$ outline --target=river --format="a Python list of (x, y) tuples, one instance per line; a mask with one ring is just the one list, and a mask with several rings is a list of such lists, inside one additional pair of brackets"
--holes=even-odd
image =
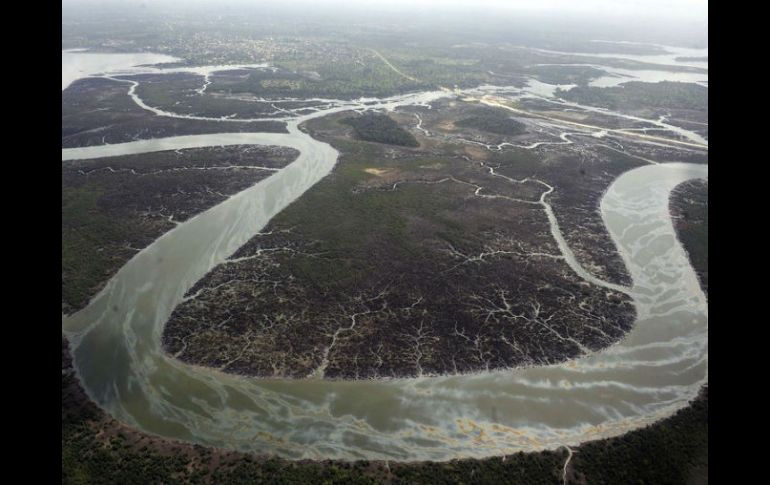
[[(630, 292), (639, 314), (637, 324), (620, 343), (598, 352), (558, 365), (512, 369), (466, 375), (359, 381), (254, 379), (185, 364), (165, 354), (160, 347), (163, 326), (188, 289), (263, 228), (277, 214), (330, 172), (339, 154), (330, 146), (314, 139), (298, 128), (301, 122), (349, 108), (347, 104), (303, 116), (287, 123), (289, 133), (246, 133), (173, 137), (168, 139), (62, 150), (62, 160), (225, 144), (281, 145), (299, 150), (300, 156), (285, 168), (172, 229), (133, 257), (83, 310), (62, 320), (62, 328), (71, 340), (75, 368), (88, 395), (114, 417), (144, 432), (203, 444), (294, 458), (336, 459), (445, 460), (461, 457), (481, 457), (575, 445), (590, 439), (618, 435), (669, 415), (692, 399), (708, 378), (708, 308), (695, 274), (675, 234), (668, 211), (668, 197), (672, 188), (685, 180), (708, 177), (708, 166), (677, 163), (643, 166), (620, 175), (600, 202), (603, 219), (634, 281)], [(448, 94), (441, 91), (395, 97), (366, 107), (392, 109), (398, 106), (424, 104)]]
[[(588, 67), (604, 71), (608, 73), (591, 80), (587, 86), (600, 87), (610, 87), (619, 86), (626, 82), (633, 81), (653, 83), (666, 81), (673, 82), (685, 82), (708, 86), (708, 61), (680, 60), (684, 58), (708, 58), (708, 48), (696, 49), (651, 44), (662, 49), (666, 53), (660, 54), (645, 55), (618, 53), (592, 53), (568, 51), (558, 51), (533, 48), (529, 49), (541, 53), (562, 56), (568, 55), (575, 60), (568, 63), (551, 63), (537, 64), (533, 66), (561, 66)], [(610, 61), (623, 60), (658, 66), (658, 68), (634, 69), (622, 68), (602, 63), (594, 62), (603, 59)], [(684, 68), (696, 68), (689, 72), (677, 72), (677, 69)], [(621, 42), (595, 41), (611, 43), (624, 44)], [(584, 62), (593, 59), (594, 63)]]

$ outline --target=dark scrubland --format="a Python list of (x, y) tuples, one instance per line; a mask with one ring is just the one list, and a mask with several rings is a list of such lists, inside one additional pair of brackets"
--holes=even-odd
[[(705, 69), (682, 66), (663, 66), (624, 59), (594, 57), (589, 54), (581, 55), (546, 53), (505, 44), (494, 47), (481, 43), (448, 44), (439, 37), (434, 42), (421, 38), (418, 44), (386, 34), (367, 32), (365, 38), (350, 33), (347, 40), (325, 37), (314, 38), (312, 42), (299, 38), (286, 38), (252, 41), (238, 38), (206, 39), (212, 33), (195, 32), (196, 40), (180, 44), (180, 37), (164, 40), (153, 52), (168, 52), (186, 59), (182, 64), (195, 65), (268, 61), (275, 69), (256, 69), (232, 71), (227, 74), (219, 73), (213, 76), (204, 97), (194, 91), (203, 86), (203, 77), (192, 74), (173, 74), (180, 84), (171, 91), (154, 93), (146, 86), (139, 86), (144, 95), (157, 101), (159, 106), (174, 107), (184, 113), (208, 113), (212, 116), (258, 117), (271, 112), (270, 102), (260, 102), (257, 98), (320, 98), (351, 99), (374, 96), (380, 97), (409, 92), (447, 87), (468, 88), (486, 84), (522, 86), (532, 75), (545, 82), (559, 84), (585, 84), (602, 73), (601, 69), (579, 66), (536, 66), (537, 64), (586, 63), (631, 69), (661, 69), (679, 72), (705, 72)], [(404, 75), (394, 71), (374, 51), (382, 55)], [(214, 54), (224, 48), (223, 43), (227, 45), (228, 53)], [(254, 97), (250, 103), (243, 104), (244, 96)], [(119, 51), (125, 48), (114, 47), (105, 50)], [(241, 47), (239, 41), (251, 46)]]
[(188, 292), (189, 299), (177, 308), (164, 329), (164, 349), (184, 361), (256, 376), (358, 378), (456, 373), (562, 361), (618, 341), (634, 322), (635, 312), (628, 296), (583, 282), (563, 261), (538, 200), (547, 187), (536, 180), (517, 182), (489, 174), (490, 167), (503, 176), (522, 180), (531, 176), (557, 188), (550, 198), (571, 244), (581, 259), (598, 263), (588, 269), (618, 279), (628, 278), (621, 266), (606, 266), (603, 258), (618, 258), (597, 214), (600, 195), (615, 175), (641, 162), (624, 157), (585, 155), (584, 163), (570, 151), (540, 159), (519, 151), (506, 151), (486, 160), (467, 157), (466, 145), (426, 143), (425, 152), (349, 140), (337, 115), (309, 123), (313, 135), (331, 143), (343, 155), (332, 173), (272, 220), (267, 228), (238, 251), (230, 261), (214, 269)]
[(227, 80), (240, 79), (258, 71), (254, 69), (229, 71), (219, 71), (209, 77), (210, 84), (202, 91), (205, 81), (203, 76), (195, 74), (167, 74), (132, 76), (128, 78), (139, 82), (136, 92), (144, 102), (151, 106), (168, 111), (185, 115), (238, 119), (282, 117), (288, 116), (285, 110), (308, 108), (316, 106), (321, 103), (300, 101), (274, 103), (257, 97), (235, 96), (230, 93), (215, 90), (214, 86)]
[(256, 167), (282, 168), (297, 156), (296, 150), (249, 146), (193, 149), (87, 160), (66, 161), (62, 163), (62, 310), (67, 314), (81, 308), (96, 294), (116, 271), (137, 252), (179, 223), (270, 175), (271, 171)]
[[(548, 163), (565, 167), (561, 170), (549, 170), (546, 180), (556, 188), (551, 197), (551, 203), (559, 223), (562, 233), (579, 262), (589, 272), (607, 281), (627, 286), (631, 285), (632, 281), (614, 243), (607, 232), (599, 207), (600, 200), (609, 185), (621, 174), (644, 163), (630, 156), (598, 146), (592, 151), (585, 151), (568, 155), (554, 155), (548, 158)], [(593, 140), (586, 136), (583, 141), (591, 144)], [(577, 136), (572, 139), (581, 140)]]
[[(507, 147), (503, 150), (488, 150), (480, 146), (465, 145), (462, 154), (479, 163), (500, 168), (521, 178), (534, 175), (557, 188), (549, 199), (559, 222), (563, 234), (581, 264), (597, 276), (607, 281), (630, 286), (631, 281), (624, 264), (604, 226), (599, 209), (599, 202), (603, 192), (615, 178), (623, 172), (648, 162), (622, 152), (627, 151), (647, 157), (660, 155), (664, 160), (699, 161), (706, 157), (699, 152), (683, 152), (679, 150), (624, 142), (622, 146), (612, 140), (599, 141), (588, 134), (582, 135), (573, 133), (569, 138), (576, 143), (572, 145), (545, 145), (535, 150)], [(483, 144), (499, 144), (512, 138), (480, 132), (462, 130), (456, 126), (456, 120), (465, 118), (475, 105), (444, 100), (440, 100), (433, 104), (434, 110), (420, 110), (420, 115), (433, 140), (441, 140), (446, 144), (468, 139)], [(558, 136), (558, 132), (542, 132), (535, 126), (515, 138), (516, 142), (523, 145), (538, 141), (564, 142)], [(426, 148), (436, 155), (440, 155), (444, 149)], [(518, 122), (531, 122), (527, 118), (519, 117)]]
[(362, 115), (343, 119), (339, 122), (352, 126), (358, 140), (402, 146), (413, 147), (420, 145), (412, 134), (402, 128), (386, 114), (378, 113), (368, 112)]
[(568, 66), (544, 65), (542, 66), (534, 66), (529, 69), (529, 72), (542, 82), (550, 84), (569, 84), (586, 85), (592, 80), (607, 74), (603, 70), (587, 66)]
[(135, 140), (183, 135), (229, 132), (286, 132), (285, 123), (272, 121), (260, 122), (224, 122), (184, 119), (158, 116), (138, 106), (127, 94), (130, 83), (101, 78), (87, 78), (76, 81), (62, 93), (62, 148), (67, 148), (128, 142)]
[(501, 109), (482, 107), (472, 111), (469, 116), (461, 119), (454, 123), (454, 125), (463, 128), (470, 128), (501, 135), (513, 136), (525, 133), (526, 129), (524, 124), (513, 119), (505, 110)]
[[(605, 88), (582, 86), (575, 87), (567, 91), (557, 90), (556, 95), (564, 99), (582, 104), (626, 112), (648, 119), (656, 119), (662, 117), (669, 124), (693, 131), (708, 139), (708, 88), (694, 83), (672, 82), (647, 83), (643, 82), (628, 82), (618, 86)], [(600, 122), (602, 126), (614, 128), (655, 128), (650, 135), (684, 139), (676, 132), (661, 131), (653, 123), (632, 122), (616, 117), (614, 122), (608, 117), (592, 112), (583, 122), (590, 123)]]
[[(647, 135), (689, 142), (693, 141), (671, 129), (663, 128), (654, 122), (627, 118), (611, 114), (593, 111), (580, 107), (572, 107), (565, 109), (565, 105), (543, 100), (522, 99), (518, 103), (518, 107), (532, 113), (566, 121), (598, 126), (609, 129), (620, 129), (638, 131)], [(708, 130), (708, 111), (701, 109), (685, 109), (654, 107), (649, 107), (638, 105), (634, 107), (622, 108), (618, 111), (626, 113), (649, 120), (661, 120), (670, 125), (693, 131), (706, 138)], [(599, 89), (612, 89), (610, 88), (595, 88)]]
[[(708, 150), (674, 148), (661, 145), (623, 143), (622, 147), (628, 157), (633, 157), (638, 156), (648, 159), (669, 162), (679, 162), (703, 164), (708, 164)], [(617, 143), (611, 143), (604, 149), (608, 152), (613, 149), (617, 150), (621, 148)], [(623, 140), (619, 138), (618, 141), (622, 143)]]
[(672, 217), (677, 234), (683, 246), (687, 252), (691, 262), (698, 276), (704, 292), (708, 295), (708, 181), (698, 179), (682, 183), (671, 192), (670, 207)]
[(568, 470), (568, 483), (607, 485), (633, 483), (702, 485), (708, 483), (708, 387), (704, 386), (696, 399), (672, 416), (641, 429), (633, 431), (616, 438), (588, 442), (580, 445), (575, 452)]
[[(372, 96), (381, 97), (429, 88), (432, 84), (427, 81), (417, 81), (409, 79), (395, 72), (371, 51), (337, 44), (333, 46), (319, 46), (302, 49), (275, 61), (278, 70), (254, 70), (246, 76), (215, 77), (209, 89), (214, 93), (242, 94), (246, 93), (261, 97), (276, 98), (313, 98), (354, 99), (364, 96)], [(321, 55), (315, 55), (315, 50), (331, 47), (331, 51)]]
[(645, 108), (657, 108), (708, 111), (708, 88), (693, 83), (673, 82), (668, 81), (653, 83), (631, 81), (618, 86), (603, 88), (597, 87), (579, 86), (566, 91), (557, 91), (556, 95), (565, 99), (583, 104), (618, 110)]
[[(365, 38), (338, 39), (316, 38), (311, 43), (303, 39), (284, 38), (258, 42), (259, 47), (244, 49), (243, 55), (235, 55), (231, 52), (223, 58), (212, 54), (222, 46), (212, 44), (206, 52), (200, 52), (192, 45), (178, 45), (170, 52), (201, 64), (269, 61), (277, 70), (256, 70), (238, 75), (214, 76), (206, 92), (216, 95), (248, 95), (267, 98), (316, 98), (353, 99), (372, 96), (382, 97), (414, 91), (447, 87), (469, 88), (484, 84), (511, 85), (520, 86), (533, 74), (545, 82), (560, 84), (584, 84), (602, 73), (600, 69), (571, 66), (530, 66), (542, 63), (575, 63), (574, 55), (545, 53), (519, 47), (504, 45), (493, 48), (485, 44), (470, 43), (452, 46), (441, 40), (431, 41), (421, 38), (418, 48), (404, 39), (396, 39), (386, 34), (367, 32)], [(580, 62), (632, 69), (662, 69), (680, 72), (703, 72), (703, 69), (683, 66), (663, 66), (621, 59), (593, 57), (588, 54), (577, 57)], [(406, 75), (397, 73), (379, 57), (374, 49)], [(238, 50), (237, 44), (230, 39), (232, 52)]]

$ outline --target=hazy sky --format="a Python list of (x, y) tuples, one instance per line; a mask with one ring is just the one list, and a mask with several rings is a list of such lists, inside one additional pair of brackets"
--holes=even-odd
[[(398, 25), (427, 25), (467, 34), (506, 33), (510, 38), (537, 35), (545, 32), (578, 38), (616, 39), (693, 46), (707, 46), (708, 0), (62, 0), (64, 20), (107, 17), (113, 19), (127, 18), (135, 15), (161, 18), (180, 14), (205, 19), (221, 15), (255, 21), (268, 18), (295, 19), (299, 23), (316, 21), (329, 24), (351, 25), (362, 22), (379, 23), (384, 27)], [(100, 7), (120, 6), (117, 12)], [(67, 9), (76, 5), (86, 5), (85, 9)]]
[(474, 8), (500, 8), (510, 10), (550, 11), (555, 12), (586, 12), (601, 15), (608, 12), (634, 14), (647, 14), (653, 11), (679, 14), (684, 15), (705, 15), (708, 9), (708, 0), (354, 0), (358, 4), (374, 5), (383, 4), (400, 4), (404, 6), (413, 6), (420, 5), (436, 7), (447, 6)]
[[(400, 8), (436, 8), (447, 7), (476, 9), (491, 8), (498, 9), (539, 12), (551, 12), (555, 14), (589, 14), (598, 16), (615, 15), (628, 15), (649, 17), (654, 15), (696, 18), (707, 18), (708, 0), (329, 0), (313, 2), (306, 0), (286, 0), (280, 3), (285, 5), (300, 4), (328, 5), (334, 9), (334, 4), (345, 3), (351, 7)], [(227, 4), (257, 6), (261, 3), (272, 3), (258, 0), (187, 0), (183, 1), (167, 0), (62, 0), (63, 6), (80, 3), (97, 4), (148, 5), (146, 6), (205, 4), (220, 6)]]

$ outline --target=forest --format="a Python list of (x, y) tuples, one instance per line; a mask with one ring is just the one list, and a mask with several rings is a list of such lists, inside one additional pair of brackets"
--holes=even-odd
[(352, 126), (357, 138), (363, 141), (367, 141), (400, 146), (417, 147), (419, 144), (413, 135), (401, 128), (395, 121), (385, 114), (370, 112), (357, 117), (345, 118), (339, 122)]

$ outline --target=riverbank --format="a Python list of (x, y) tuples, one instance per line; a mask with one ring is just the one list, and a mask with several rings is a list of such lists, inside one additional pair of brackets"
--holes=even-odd
[(67, 161), (62, 163), (62, 312), (69, 314), (82, 308), (129, 259), (170, 229), (272, 174), (295, 159), (298, 152), (283, 147), (226, 146), (155, 152), (150, 154)]
[(671, 198), (671, 207), (672, 219), (678, 235), (698, 276), (704, 292), (708, 295), (708, 182), (703, 180), (693, 180), (681, 184), (672, 191)]
[[(534, 453), (522, 453), (481, 460), (469, 459), (446, 462), (404, 463), (373, 461), (295, 461), (192, 445), (143, 433), (120, 423), (103, 412), (84, 393), (74, 373), (66, 339), (62, 336), (62, 484), (88, 484), (109, 483), (109, 477), (121, 476), (122, 483), (140, 485), (152, 480), (165, 483), (209, 484), (302, 483), (400, 484), (429, 482), (470, 483), (479, 482), (529, 485), (562, 483), (562, 469), (568, 454), (563, 450)], [(574, 457), (568, 467), (568, 483), (620, 483), (625, 480), (643, 480), (647, 483), (703, 483), (703, 456), (707, 460), (708, 393), (706, 388), (694, 402), (667, 419), (623, 436), (585, 444), (571, 450)]]

